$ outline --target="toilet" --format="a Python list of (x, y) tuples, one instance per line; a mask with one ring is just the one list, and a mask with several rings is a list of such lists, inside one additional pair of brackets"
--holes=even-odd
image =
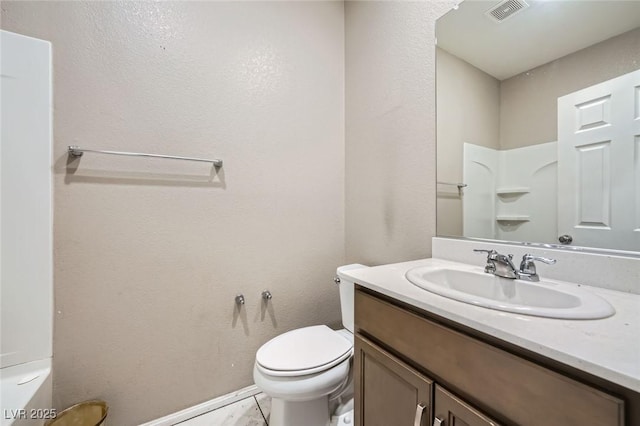
[(354, 283), (344, 276), (344, 272), (367, 267), (359, 264), (338, 267), (336, 281), (339, 285), (343, 330), (333, 330), (325, 325), (317, 325), (293, 330), (277, 336), (266, 343), (257, 351), (253, 374), (255, 383), (259, 389), (272, 398), (269, 426), (341, 426), (353, 423), (353, 390), (351, 366), (353, 351), (354, 309)]

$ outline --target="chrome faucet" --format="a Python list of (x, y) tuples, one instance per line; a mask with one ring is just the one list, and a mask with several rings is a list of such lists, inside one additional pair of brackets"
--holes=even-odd
[(474, 249), (474, 252), (478, 252), (487, 253), (487, 262), (484, 271), (500, 277), (511, 279), (520, 279), (535, 282), (539, 282), (539, 275), (537, 274), (534, 261), (540, 261), (547, 264), (555, 264), (557, 260), (526, 254), (524, 255), (520, 264), (520, 269), (516, 269), (512, 261), (513, 254), (506, 255), (500, 254), (496, 250)]
[(486, 273), (491, 273), (497, 276), (512, 279), (518, 278), (518, 272), (512, 261), (513, 255), (504, 255), (499, 253), (495, 250), (474, 249), (474, 252), (478, 252), (487, 253), (487, 263), (484, 269)]

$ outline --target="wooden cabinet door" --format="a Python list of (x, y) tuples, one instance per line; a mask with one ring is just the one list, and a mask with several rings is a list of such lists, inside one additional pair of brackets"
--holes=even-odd
[(355, 380), (355, 412), (356, 426), (428, 426), (432, 417), (432, 394), (433, 382), (422, 374), (399, 360), (361, 336), (356, 335), (355, 342), (354, 374)]
[(441, 387), (437, 385), (435, 391), (434, 416), (434, 421), (433, 426), (500, 426), (497, 422), (493, 421)]

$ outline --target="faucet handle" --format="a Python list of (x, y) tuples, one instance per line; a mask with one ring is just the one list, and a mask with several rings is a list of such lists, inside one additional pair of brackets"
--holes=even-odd
[(547, 264), (554, 264), (558, 261), (555, 259), (547, 258), (533, 255), (531, 254), (525, 254), (522, 259), (522, 263), (537, 261)]
[(481, 253), (486, 253), (488, 258), (489, 257), (492, 255), (493, 255), (497, 254), (497, 251), (492, 249), (491, 250), (485, 249), (473, 249), (474, 252)]
[(555, 264), (556, 260), (554, 259), (537, 256), (530, 254), (525, 254), (522, 259), (520, 266), (519, 277), (523, 279), (536, 282), (539, 281), (539, 277), (537, 273), (536, 268), (534, 261), (539, 261), (546, 264)]
[(496, 267), (493, 261), (498, 253), (497, 252), (496, 250), (478, 249), (473, 249), (474, 252), (479, 253), (486, 253), (487, 255), (487, 264), (485, 265), (484, 272), (492, 274), (495, 273)]

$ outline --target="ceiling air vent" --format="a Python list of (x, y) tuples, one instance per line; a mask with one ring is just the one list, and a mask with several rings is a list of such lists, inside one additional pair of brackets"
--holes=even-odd
[(501, 2), (484, 13), (493, 20), (497, 22), (502, 22), (529, 7), (529, 4), (522, 0), (506, 0)]

